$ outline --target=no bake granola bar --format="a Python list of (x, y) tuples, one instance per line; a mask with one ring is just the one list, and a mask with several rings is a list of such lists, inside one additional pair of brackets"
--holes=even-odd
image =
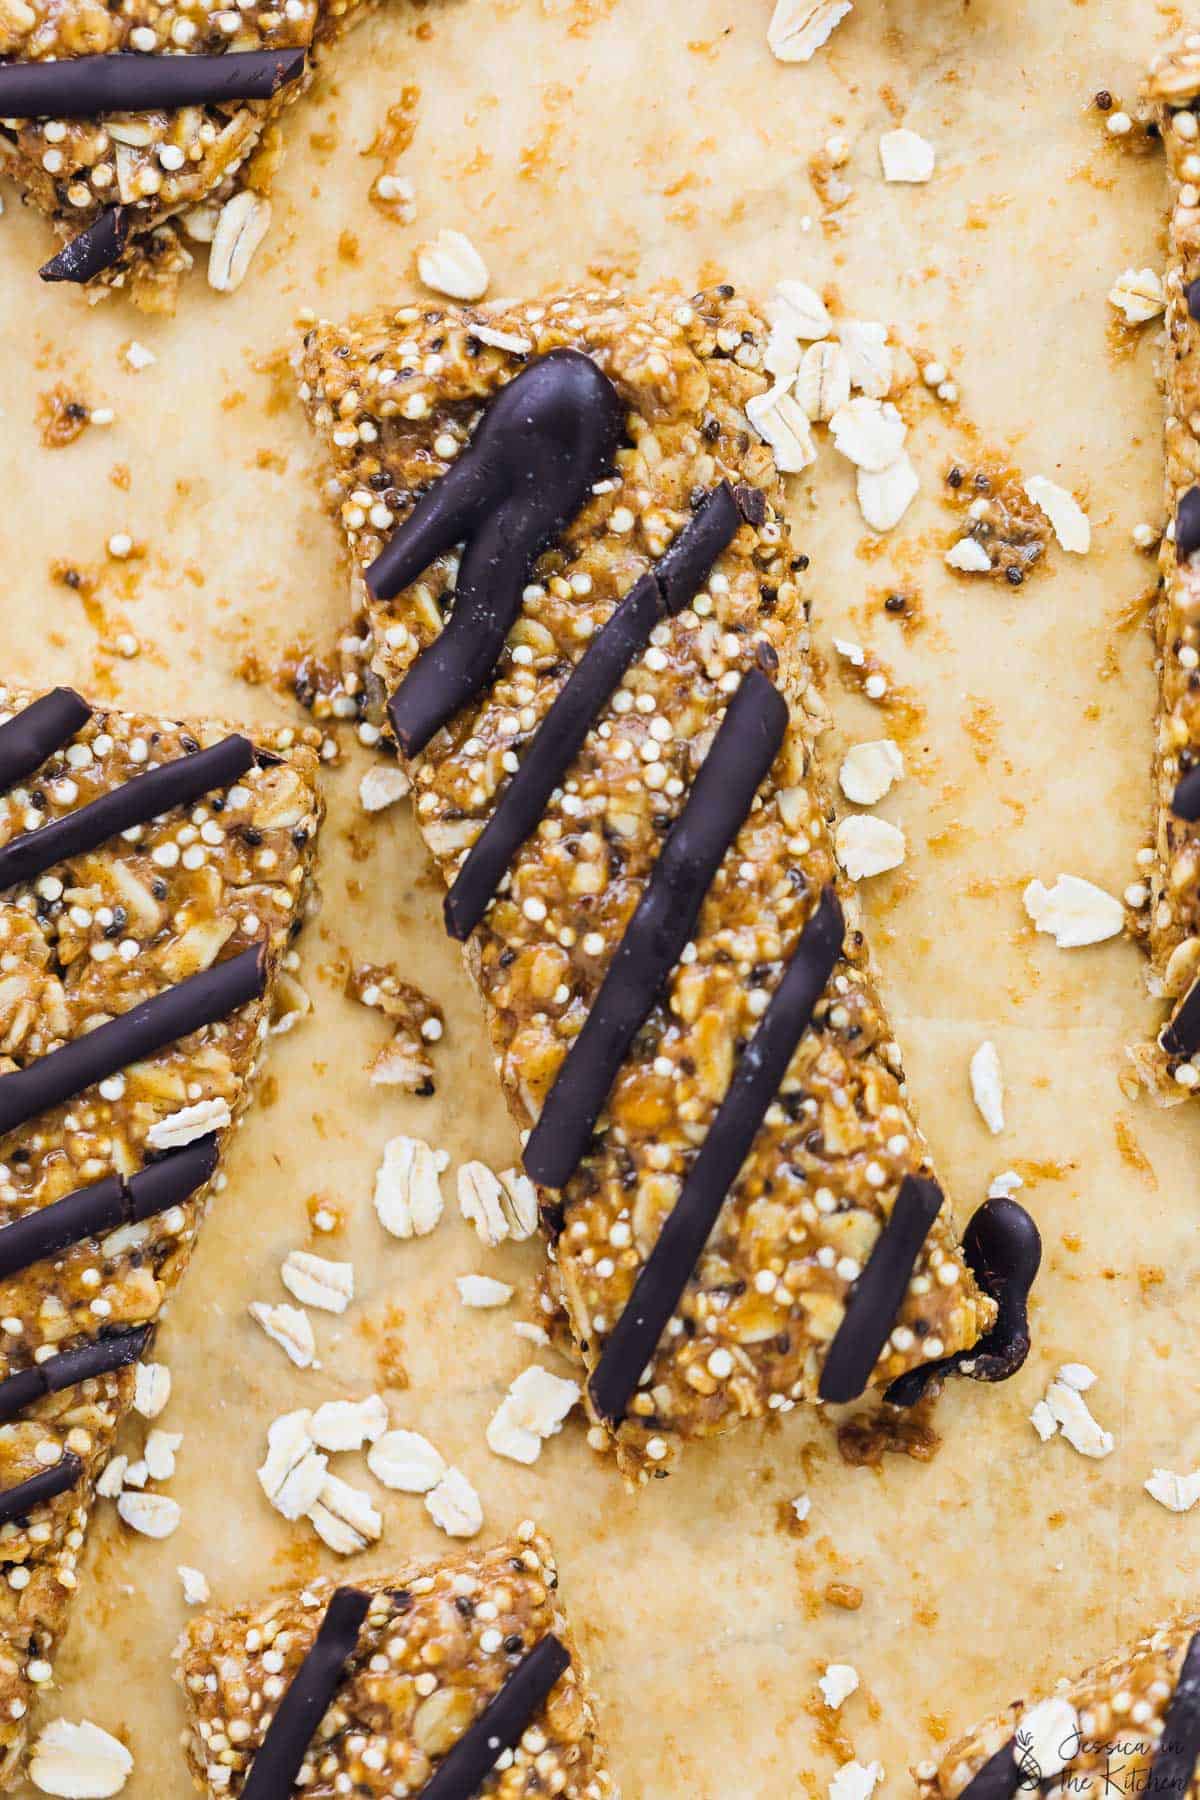
[(560, 1603), (557, 1572), (549, 1543), (526, 1523), (511, 1542), (480, 1555), (406, 1569), (339, 1589), (326, 1579), (260, 1608), (207, 1613), (190, 1622), (178, 1651), (179, 1676), (190, 1711), (185, 1750), (197, 1787), (215, 1800), (274, 1800), (296, 1787), (313, 1800), (349, 1793), (421, 1795), (438, 1800), (484, 1792), (504, 1800), (537, 1794), (572, 1800), (618, 1800), (600, 1743), (585, 1671)]
[(1192, 35), (1155, 60), (1144, 91), (1166, 148), (1170, 209), (1167, 270), (1165, 274), (1166, 324), (1162, 371), (1167, 411), (1164, 436), (1167, 528), (1160, 551), (1160, 582), (1153, 620), (1160, 688), (1153, 768), (1157, 816), (1154, 842), (1139, 855), (1147, 902), (1132, 913), (1133, 929), (1149, 948), (1151, 993), (1168, 1004), (1169, 1018), (1155, 1041), (1132, 1047), (1131, 1057), (1146, 1086), (1163, 1105), (1178, 1102), (1200, 1087), (1200, 749), (1200, 445), (1200, 112), (1200, 36)]
[(1070, 1680), (1060, 1682), (1051, 1696), (1031, 1704), (1019, 1699), (914, 1771), (923, 1800), (1009, 1800), (1018, 1792), (1055, 1791), (1097, 1797), (1113, 1792), (1185, 1796), (1195, 1792), (1195, 1770), (1200, 1748), (1200, 1614), (1191, 1614), (1160, 1626), (1132, 1646)]
[(187, 1265), (217, 1172), (221, 1148), (248, 1101), (273, 1011), (288, 983), (289, 947), (305, 916), (321, 806), (315, 748), (286, 728), (246, 737), (215, 723), (191, 724), (90, 707), (69, 688), (38, 696), (0, 687), (0, 1379), (0, 1787), (16, 1779), (35, 1690), (52, 1680), (52, 1657), (70, 1605), (93, 1492), (133, 1398), (136, 1364), (151, 1346), (156, 1320)]
[(224, 292), (237, 286), (269, 224), (268, 188), (279, 153), (277, 117), (312, 81), (314, 64), (361, 7), (364, 0), (300, 0), (200, 7), (131, 0), (116, 9), (89, 0), (0, 0), (0, 166), (52, 222), (65, 247), (41, 271), (43, 278), (87, 284), (92, 297), (125, 287), (147, 311), (173, 311), (180, 277), (194, 262), (192, 245), (207, 248), (209, 284)]
[[(450, 889), (446, 916), (484, 998), (499, 1074), (541, 1191), (553, 1286), (588, 1374), (593, 1441), (639, 1481), (669, 1465), (683, 1443), (806, 1400), (849, 1398), (962, 1358), (993, 1325), (997, 1309), (967, 1267), (906, 1098), (901, 1060), (876, 992), (855, 898), (834, 864), (827, 798), (812, 760), (825, 713), (810, 681), (808, 625), (774, 463), (746, 420), (746, 403), (765, 390), (762, 322), (727, 286), (689, 300), (591, 291), (483, 312), (416, 304), (309, 331), (297, 361), (301, 397), (333, 460), (328, 492), (348, 538), (391, 722), (414, 782), (419, 827)], [(1035, 1231), (1018, 1207), (983, 1228), (988, 1274)], [(1003, 1353), (977, 1355), (975, 1371), (992, 1380), (1019, 1362), (1024, 1305)]]

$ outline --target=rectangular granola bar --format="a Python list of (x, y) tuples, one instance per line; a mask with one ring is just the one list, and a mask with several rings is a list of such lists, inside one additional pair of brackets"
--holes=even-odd
[[(185, 1752), (198, 1789), (215, 1800), (298, 1790), (316, 1797), (346, 1793), (411, 1794), (481, 1791), (452, 1781), (473, 1751), (489, 1756), (481, 1737), (495, 1739), (487, 1765), (498, 1771), (486, 1790), (507, 1797), (555, 1794), (565, 1800), (618, 1800), (600, 1743), (585, 1670), (560, 1601), (551, 1546), (527, 1523), (511, 1541), (481, 1555), (408, 1568), (343, 1589), (346, 1629), (319, 1653), (320, 1634), (338, 1603), (328, 1579), (260, 1607), (207, 1613), (190, 1621), (177, 1652), (178, 1674), (188, 1705)], [(554, 1658), (540, 1686), (549, 1692), (533, 1706), (517, 1692), (524, 1671), (553, 1647)]]
[(49, 219), (66, 248), (42, 269), (44, 279), (86, 283), (91, 299), (124, 287), (146, 311), (172, 312), (181, 275), (193, 265), (193, 246), (208, 246), (209, 284), (223, 291), (237, 286), (270, 221), (269, 186), (280, 152), (277, 116), (311, 84), (314, 66), (365, 0), (287, 0), (287, 4), (208, 5), (177, 14), (141, 0), (116, 8), (75, 0), (40, 9), (21, 0), (3, 0), (0, 4), (0, 166)]
[(0, 1786), (17, 1777), (32, 1698), (52, 1677), (51, 1660), (69, 1608), (95, 1484), (133, 1399), (136, 1363), (151, 1344), (154, 1325), (188, 1263), (227, 1135), (247, 1104), (275, 1006), (285, 1011), (290, 945), (304, 918), (322, 805), (316, 784), (317, 752), (290, 729), (266, 730), (249, 739), (212, 722), (192, 724), (88, 706), (68, 688), (40, 697), (0, 686), (0, 1318)]
[(1200, 113), (1200, 38), (1190, 35), (1154, 61), (1144, 91), (1166, 148), (1170, 203), (1167, 268), (1165, 273), (1166, 325), (1162, 372), (1165, 394), (1165, 496), (1168, 525), (1160, 550), (1160, 585), (1153, 620), (1160, 688), (1153, 766), (1157, 813), (1154, 843), (1140, 857), (1147, 899), (1131, 916), (1134, 930), (1149, 948), (1151, 993), (1169, 1006), (1168, 1020), (1156, 1040), (1132, 1047), (1130, 1055), (1145, 1085), (1161, 1104), (1172, 1105), (1200, 1087), (1200, 777), (1200, 528), (1200, 271)]
[[(302, 399), (333, 460), (331, 491), (365, 598), (373, 669), (395, 695), (429, 646), (474, 655), (481, 634), (504, 635), (495, 669), (408, 761), (423, 837), (449, 885), (452, 929), (466, 859), (542, 750), (550, 707), (608, 653), (616, 619), (656, 593), (664, 613), (598, 710), (466, 941), (509, 1106), (522, 1129), (536, 1123), (590, 1016), (655, 935), (639, 931), (663, 862), (694, 868), (715, 850), (667, 856), (676, 831), (711, 836), (726, 791), (746, 781), (736, 742), (708, 786), (705, 807), (688, 807), (737, 710), (749, 732), (785, 696), (792, 721), (679, 955), (633, 1036), (589, 1147), (561, 1192), (542, 1191), (554, 1290), (591, 1378), (723, 1112), (744, 1070), (744, 1052), (825, 913), (839, 903), (848, 923), (835, 966), (810, 997), (813, 1019), (757, 1132), (694, 1272), (623, 1418), (604, 1417), (589, 1391), (596, 1448), (614, 1444), (622, 1471), (639, 1481), (667, 1467), (683, 1442), (829, 1394), (832, 1345), (856, 1334), (850, 1308), (888, 1304), (862, 1277), (878, 1248), (878, 1275), (932, 1191), (935, 1218), (899, 1263), (899, 1283), (858, 1386), (881, 1386), (974, 1346), (996, 1315), (966, 1265), (907, 1102), (901, 1059), (877, 994), (854, 896), (834, 863), (827, 797), (814, 767), (814, 740), (825, 719), (808, 666), (809, 633), (775, 467), (745, 410), (765, 389), (762, 321), (726, 286), (691, 299), (588, 291), (486, 311), (415, 305), (309, 331), (297, 361)], [(527, 431), (514, 398), (514, 441), (495, 450), (497, 397), (549, 368), (595, 395), (578, 417), (528, 387), (530, 405), (595, 452), (606, 428), (597, 368), (619, 397), (615, 458), (540, 539), (548, 542), (507, 633), (493, 623), (530, 504), (546, 510), (569, 456)], [(475, 459), (452, 494), (471, 503), (480, 462), (513, 487), (498, 518), (476, 532), (468, 562), (455, 547), (428, 557), (390, 599), (378, 599), (361, 577), (424, 495), (436, 509), (451, 489), (442, 479), (470, 449)], [(731, 495), (741, 510), (701, 577), (693, 546)], [(441, 611), (458, 583), (455, 648)], [(527, 492), (511, 470), (543, 457)]]
[(1082, 1795), (1159, 1793), (1185, 1796), (1194, 1790), (1195, 1767), (1200, 1744), (1200, 1614), (1191, 1614), (1161, 1625), (1133, 1645), (1070, 1680), (1059, 1682), (1052, 1696), (1033, 1702), (1016, 1699), (1001, 1713), (960, 1738), (913, 1772), (924, 1800), (1008, 1800), (1017, 1793), (1053, 1789)]

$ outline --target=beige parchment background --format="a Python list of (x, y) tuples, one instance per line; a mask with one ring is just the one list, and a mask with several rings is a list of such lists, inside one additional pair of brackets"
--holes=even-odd
[[(339, 546), (314, 494), (314, 453), (285, 383), (259, 369), (305, 304), (334, 317), (410, 291), (413, 246), (440, 225), (465, 228), (487, 255), (496, 295), (539, 291), (595, 271), (693, 286), (719, 272), (757, 291), (796, 274), (825, 286), (849, 316), (885, 319), (954, 370), (966, 419), (1087, 499), (1095, 538), (1086, 560), (1061, 554), (1020, 592), (952, 577), (939, 564), (952, 528), (941, 479), (967, 432), (927, 421), (912, 433), (924, 494), (882, 554), (866, 555), (848, 467), (829, 449), (792, 495), (824, 645), (836, 631), (874, 647), (925, 709), (907, 738), (911, 774), (881, 808), (910, 834), (908, 865), (869, 887), (867, 907), (921, 1114), (965, 1219), (998, 1169), (1024, 1165), (1046, 1245), (1030, 1364), (1005, 1390), (956, 1383), (937, 1411), (942, 1450), (930, 1464), (890, 1456), (879, 1470), (843, 1466), (828, 1422), (800, 1415), (690, 1454), (681, 1475), (630, 1500), (571, 1425), (528, 1471), (490, 1456), (482, 1431), (505, 1386), (532, 1354), (502, 1314), (461, 1309), (452, 1278), (475, 1268), (526, 1281), (536, 1249), (484, 1252), (453, 1207), (433, 1238), (407, 1246), (384, 1238), (369, 1201), (382, 1143), (401, 1129), (503, 1167), (514, 1151), (467, 981), (439, 928), (431, 883), (406, 818), (363, 818), (355, 792), (367, 755), (352, 743), (330, 781), (321, 916), (302, 944), (315, 1015), (273, 1049), (268, 1086), (228, 1161), (230, 1181), (159, 1341), (176, 1383), (162, 1426), (185, 1433), (174, 1486), (185, 1522), (164, 1545), (131, 1537), (99, 1506), (79, 1603), (48, 1709), (117, 1729), (136, 1753), (131, 1800), (183, 1800), (170, 1651), (185, 1615), (175, 1565), (205, 1569), (218, 1602), (259, 1595), (336, 1562), (309, 1532), (272, 1515), (253, 1477), (270, 1419), (287, 1408), (372, 1391), (383, 1330), (397, 1323), (411, 1385), (388, 1394), (393, 1421), (423, 1430), (477, 1482), (493, 1536), (530, 1513), (550, 1528), (626, 1795), (697, 1800), (821, 1793), (837, 1761), (813, 1716), (814, 1680), (827, 1660), (852, 1661), (864, 1680), (841, 1719), (859, 1757), (883, 1759), (892, 1793), (932, 1739), (1104, 1652), (1194, 1592), (1199, 1517), (1171, 1518), (1140, 1491), (1154, 1464), (1190, 1470), (1199, 1458), (1200, 1111), (1158, 1114), (1121, 1096), (1122, 1047), (1148, 1020), (1139, 954), (1120, 944), (1067, 954), (1033, 935), (1019, 904), (1025, 880), (1070, 870), (1121, 891), (1145, 828), (1152, 686), (1148, 638), (1118, 617), (1152, 578), (1128, 534), (1159, 511), (1158, 410), (1150, 333), (1131, 349), (1113, 343), (1105, 290), (1124, 265), (1161, 264), (1161, 169), (1108, 143), (1088, 99), (1101, 86), (1131, 102), (1144, 56), (1182, 17), (1150, 0), (863, 0), (813, 64), (787, 68), (767, 54), (768, 0), (390, 0), (354, 34), (321, 87), (291, 115), (274, 228), (241, 292), (222, 300), (193, 279), (173, 323), (37, 283), (50, 238), (9, 189), (0, 235), (0, 615), (6, 673), (178, 711), (277, 716), (291, 703), (235, 675), (246, 650), (328, 638), (345, 622)], [(308, 1237), (306, 1203), (318, 1191), (344, 1203), (360, 1296), (342, 1321), (317, 1316), (321, 1372), (296, 1372), (245, 1317), (251, 1298), (283, 1299), (277, 1264)], [(372, 1091), (362, 1070), (384, 1029), (340, 994), (349, 958), (394, 959), (444, 1000), (450, 1024), (431, 1101)], [(1086, 1359), (1099, 1373), (1093, 1408), (1118, 1445), (1101, 1464), (1034, 1437), (1027, 1413), (1062, 1359)], [(360, 154), (405, 84), (417, 85), (414, 227), (387, 222), (366, 200), (377, 165)], [(118, 419), (57, 453), (37, 443), (36, 398), (60, 378)], [(878, 174), (877, 135), (902, 120), (935, 141), (940, 165), (928, 187), (885, 187)], [(998, 1043), (1009, 1085), (1007, 1133), (991, 1141), (968, 1097), (967, 1058), (985, 1034)], [(448, 1548), (413, 1497), (380, 1494), (386, 1529), (374, 1566)], [(834, 131), (850, 139), (853, 198), (827, 230), (807, 163)], [(878, 736), (895, 724), (843, 687), (829, 679), (838, 735)], [(898, 570), (919, 595), (924, 628), (906, 638), (881, 608)], [(50, 576), (58, 557), (98, 573), (89, 605)], [(800, 1491), (813, 1498), (807, 1537), (781, 1529), (780, 1510)], [(136, 563), (105, 566), (104, 542), (124, 529), (145, 549)], [(132, 375), (117, 354), (131, 336), (155, 350), (156, 366)], [(856, 1613), (825, 1603), (829, 1581), (862, 1588)], [(110, 652), (123, 628), (144, 646), (132, 662)]]

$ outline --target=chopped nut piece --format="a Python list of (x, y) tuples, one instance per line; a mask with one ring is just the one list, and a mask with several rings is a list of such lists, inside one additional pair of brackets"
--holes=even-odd
[(856, 1691), (860, 1684), (857, 1670), (851, 1665), (834, 1663), (829, 1665), (818, 1681), (825, 1703), (831, 1709), (838, 1709), (850, 1695)]
[(861, 814), (846, 817), (839, 822), (835, 838), (835, 849), (839, 861), (852, 880), (863, 880), (898, 867), (903, 862), (906, 852), (906, 842), (903, 832), (889, 822), (871, 815)]
[(1200, 1500), (1200, 1470), (1184, 1475), (1162, 1468), (1156, 1468), (1144, 1484), (1145, 1491), (1168, 1510), (1178, 1513), (1184, 1513), (1193, 1509)]
[(1115, 1440), (1110, 1433), (1102, 1429), (1092, 1414), (1078, 1386), (1067, 1379), (1071, 1368), (1068, 1364), (1051, 1384), (1043, 1401), (1039, 1402), (1031, 1419), (1044, 1442), (1054, 1435), (1054, 1426), (1081, 1455), (1096, 1459), (1103, 1458), (1112, 1452)]
[(1104, 941), (1121, 933), (1124, 927), (1125, 914), (1122, 902), (1083, 878), (1060, 874), (1050, 890), (1038, 878), (1031, 881), (1024, 891), (1023, 899), (1026, 912), (1038, 931), (1052, 935), (1060, 948), (1084, 947)]
[(133, 1756), (118, 1739), (89, 1721), (76, 1723), (60, 1718), (44, 1727), (32, 1752), (29, 1773), (34, 1785), (41, 1791), (64, 1800), (105, 1800), (121, 1792), (133, 1768)]
[(311, 1414), (304, 1409), (278, 1417), (268, 1428), (268, 1452), (264, 1462), (257, 1471), (258, 1480), (271, 1505), (287, 1519), (296, 1520), (306, 1515), (319, 1498), (327, 1473), (327, 1458), (317, 1452), (311, 1434)]
[(444, 1030), (444, 1014), (440, 1005), (415, 986), (400, 979), (392, 965), (361, 964), (355, 968), (347, 984), (347, 992), (368, 1007), (379, 1010), (396, 1023), (393, 1040), (378, 1053), (371, 1066), (372, 1085), (398, 1085), (413, 1093), (431, 1094), (434, 1090), (433, 1066), (429, 1056), (429, 1046), (441, 1040)]
[(152, 1538), (161, 1539), (169, 1536), (180, 1526), (181, 1510), (177, 1502), (165, 1495), (131, 1492), (127, 1488), (117, 1500), (117, 1511), (124, 1522), (138, 1532)]
[(218, 218), (210, 248), (208, 267), (208, 283), (219, 292), (232, 292), (238, 288), (248, 271), (252, 258), (266, 235), (271, 221), (271, 208), (268, 200), (249, 189), (243, 189), (225, 203)]
[(852, 1759), (840, 1768), (829, 1784), (829, 1800), (869, 1800), (877, 1784), (884, 1778), (883, 1766), (877, 1761), (865, 1766)]
[(474, 301), (482, 298), (488, 287), (490, 278), (486, 264), (476, 248), (464, 234), (454, 230), (442, 229), (432, 242), (421, 246), (417, 254), (417, 267), (421, 280), (434, 291), (462, 301)]
[(1166, 308), (1166, 297), (1161, 276), (1151, 268), (1136, 269), (1128, 268), (1118, 276), (1108, 295), (1109, 302), (1131, 324), (1145, 323), (1160, 316)]
[(136, 1368), (135, 1374), (134, 1409), (148, 1420), (156, 1419), (165, 1409), (171, 1394), (171, 1373), (166, 1365), (155, 1363), (139, 1363)]
[(332, 1261), (308, 1252), (294, 1250), (289, 1253), (281, 1267), (281, 1279), (292, 1295), (304, 1305), (339, 1314), (343, 1314), (354, 1295), (354, 1272), (352, 1263)]
[(428, 1440), (416, 1433), (401, 1428), (386, 1433), (373, 1444), (367, 1454), (367, 1465), (373, 1475), (387, 1488), (412, 1493), (428, 1493), (446, 1474), (447, 1465), (437, 1450)]
[(825, 44), (835, 28), (852, 11), (852, 0), (777, 0), (768, 32), (768, 44), (774, 55), (783, 62), (806, 62)]
[(1003, 1079), (998, 1054), (994, 1044), (989, 1040), (981, 1044), (971, 1057), (970, 1074), (972, 1092), (975, 1103), (989, 1130), (994, 1134), (1002, 1133), (1005, 1127)]
[(1042, 476), (1035, 476), (1025, 480), (1024, 487), (1027, 496), (1048, 518), (1058, 542), (1063, 549), (1074, 554), (1085, 554), (1090, 548), (1091, 536), (1088, 518), (1074, 496), (1066, 489)]
[(917, 133), (907, 128), (901, 128), (882, 134), (879, 141), (880, 156), (885, 180), (892, 183), (925, 183), (932, 177), (935, 165), (935, 153), (932, 145)]
[(538, 1459), (543, 1442), (560, 1431), (568, 1414), (581, 1398), (581, 1389), (576, 1382), (556, 1376), (537, 1365), (531, 1365), (513, 1381), (505, 1398), (489, 1423), (486, 1436), (489, 1447), (497, 1454), (528, 1465)]
[(444, 1203), (437, 1176), (449, 1164), (444, 1152), (435, 1152), (422, 1140), (400, 1135), (385, 1144), (384, 1157), (376, 1176), (373, 1204), (380, 1222), (391, 1235), (403, 1239), (427, 1235), (434, 1230), (442, 1215)]
[(146, 1142), (153, 1150), (164, 1151), (180, 1148), (211, 1132), (226, 1129), (232, 1123), (228, 1102), (222, 1098), (199, 1102), (185, 1107), (152, 1125), (146, 1135)]
[(455, 1278), (461, 1301), (468, 1307), (482, 1309), (494, 1308), (505, 1305), (512, 1297), (514, 1289), (509, 1285), (484, 1275), (470, 1274)]
[(255, 1301), (248, 1308), (250, 1315), (274, 1342), (284, 1349), (290, 1360), (300, 1368), (312, 1367), (315, 1363), (315, 1339), (311, 1322), (303, 1311), (285, 1304), (271, 1305)]
[(185, 1603), (190, 1606), (207, 1604), (211, 1597), (210, 1585), (202, 1571), (188, 1565), (179, 1565), (177, 1570), (182, 1586)]
[(324, 1403), (313, 1412), (308, 1427), (313, 1442), (322, 1449), (331, 1452), (359, 1451), (365, 1442), (375, 1443), (387, 1430), (388, 1420), (386, 1405), (380, 1395), (374, 1394), (360, 1401), (332, 1401)]
[(473, 1537), (482, 1528), (483, 1510), (477, 1494), (467, 1478), (456, 1467), (450, 1467), (433, 1488), (426, 1494), (424, 1504), (435, 1524), (449, 1536), (463, 1538)]
[(948, 566), (961, 572), (972, 573), (989, 573), (993, 567), (991, 559), (983, 545), (974, 537), (966, 536), (959, 540), (946, 552), (944, 560)]
[(851, 747), (843, 760), (839, 773), (839, 782), (845, 796), (856, 805), (871, 806), (886, 796), (895, 782), (905, 775), (903, 754), (892, 739), (884, 739), (859, 743)]
[(411, 791), (411, 781), (399, 763), (376, 763), (361, 779), (359, 790), (360, 804), (365, 812), (374, 813), (384, 810), (407, 796)]
[(1063, 1771), (1072, 1754), (1071, 1744), (1080, 1738), (1079, 1719), (1074, 1707), (1064, 1698), (1055, 1696), (1036, 1704), (1022, 1713), (1018, 1728), (1032, 1765), (1037, 1767), (1041, 1778), (1048, 1780)]
[(328, 1546), (340, 1555), (356, 1554), (380, 1538), (382, 1531), (382, 1518), (365, 1493), (339, 1478), (327, 1473), (321, 1486), (318, 1497), (306, 1514), (317, 1533)]

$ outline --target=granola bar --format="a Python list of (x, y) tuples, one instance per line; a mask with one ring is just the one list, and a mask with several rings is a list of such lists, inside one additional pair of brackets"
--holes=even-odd
[(598, 1735), (585, 1670), (560, 1603), (557, 1572), (549, 1543), (526, 1522), (511, 1541), (483, 1554), (409, 1568), (338, 1590), (327, 1579), (264, 1606), (204, 1614), (190, 1622), (176, 1656), (189, 1711), (185, 1750), (197, 1787), (215, 1799), (289, 1794), (295, 1787), (315, 1800), (344, 1793), (425, 1795), (434, 1800), (486, 1791), (502, 1800), (543, 1793), (569, 1800), (617, 1800)]
[(1131, 913), (1133, 929), (1149, 951), (1151, 993), (1169, 1006), (1169, 1019), (1155, 1041), (1134, 1046), (1129, 1054), (1145, 1085), (1161, 1104), (1175, 1104), (1200, 1085), (1200, 750), (1200, 534), (1200, 323), (1200, 155), (1196, 141), (1200, 133), (1200, 37), (1189, 36), (1154, 61), (1144, 90), (1166, 146), (1170, 205), (1163, 377), (1166, 397), (1165, 452), (1166, 511), (1171, 522), (1161, 544), (1159, 589), (1154, 615), (1160, 694), (1153, 767), (1157, 814), (1154, 843), (1139, 855), (1145, 903)]
[(245, 1105), (307, 902), (321, 803), (316, 785), (317, 751), (290, 729), (263, 731), (252, 740), (211, 722), (190, 724), (90, 707), (68, 688), (36, 697), (0, 687), (0, 1318), (0, 1787), (18, 1775), (31, 1700), (52, 1678), (51, 1660), (69, 1609), (94, 1486), (132, 1401), (136, 1363), (191, 1254), (210, 1191), (222, 1186), (218, 1154)]
[(1161, 1625), (1133, 1645), (1056, 1687), (1053, 1695), (1033, 1703), (1017, 1699), (1000, 1714), (948, 1745), (937, 1759), (921, 1764), (913, 1773), (924, 1800), (1010, 1800), (1019, 1791), (1053, 1790), (1082, 1796), (1125, 1793), (1195, 1794), (1195, 1766), (1200, 1746), (1200, 1614), (1190, 1614)]
[[(906, 1098), (902, 1063), (876, 991), (855, 897), (835, 866), (826, 795), (812, 760), (825, 715), (808, 673), (809, 634), (775, 465), (747, 422), (746, 406), (766, 389), (763, 322), (726, 285), (692, 300), (594, 291), (485, 311), (412, 305), (309, 331), (297, 360), (301, 396), (333, 459), (332, 495), (365, 597), (373, 668), (392, 697), (388, 714), (414, 782), (418, 823), (450, 890), (446, 915), (484, 999), (499, 1074), (542, 1194), (553, 1287), (588, 1373), (594, 1447), (614, 1447), (622, 1472), (635, 1481), (666, 1469), (683, 1443), (806, 1400), (839, 1399), (962, 1359), (992, 1327), (997, 1309), (967, 1268)], [(631, 1341), (616, 1350), (628, 1407), (597, 1401), (600, 1365), (634, 1298)]]
[(0, 0), (0, 166), (51, 221), (65, 248), (40, 271), (45, 279), (85, 283), (92, 298), (125, 287), (146, 311), (172, 312), (181, 275), (193, 265), (193, 245), (207, 246), (209, 283), (222, 292), (237, 286), (270, 221), (268, 189), (279, 154), (278, 114), (311, 83), (314, 65), (362, 5), (364, 0), (254, 0), (240, 6), (162, 7), (154, 0), (135, 0), (116, 9), (85, 0)]

